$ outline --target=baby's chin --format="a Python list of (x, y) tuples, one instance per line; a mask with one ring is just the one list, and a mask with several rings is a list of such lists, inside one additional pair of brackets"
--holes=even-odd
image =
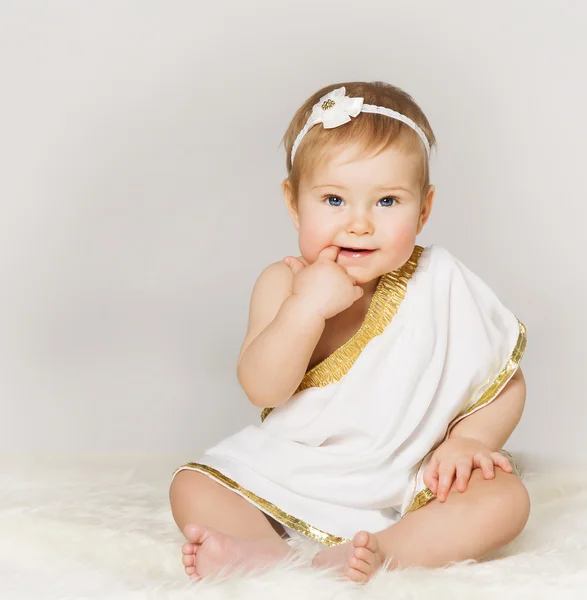
[(349, 275), (351, 275), (355, 278), (357, 285), (364, 285), (372, 282), (380, 278), (384, 273), (379, 270), (366, 270), (358, 266), (352, 266), (344, 265), (345, 269)]

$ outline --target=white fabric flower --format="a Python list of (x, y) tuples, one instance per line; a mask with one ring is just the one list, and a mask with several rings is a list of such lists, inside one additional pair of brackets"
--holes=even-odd
[(322, 122), (324, 128), (333, 128), (348, 122), (360, 113), (363, 105), (363, 98), (359, 97), (353, 98), (345, 95), (346, 90), (345, 87), (340, 87), (323, 96), (314, 106), (310, 118), (312, 125)]

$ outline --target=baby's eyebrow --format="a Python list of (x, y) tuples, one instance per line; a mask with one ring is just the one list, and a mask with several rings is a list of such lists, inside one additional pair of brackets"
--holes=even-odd
[[(381, 186), (377, 186), (372, 189), (383, 191), (392, 191), (401, 190), (411, 194), (411, 190), (407, 188), (402, 186), (390, 185), (383, 185)], [(333, 184), (321, 184), (311, 187), (312, 190), (321, 188), (325, 187), (330, 188), (336, 188), (345, 190), (349, 189), (341, 185)]]
[(310, 189), (316, 189), (324, 187), (336, 187), (340, 189), (348, 189), (343, 186), (342, 186), (335, 184), (320, 184), (315, 186), (314, 186)]

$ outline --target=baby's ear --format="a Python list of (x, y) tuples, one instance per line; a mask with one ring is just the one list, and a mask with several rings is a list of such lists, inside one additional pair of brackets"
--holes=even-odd
[(282, 190), (286, 206), (289, 213), (297, 231), (299, 228), (299, 220), (297, 208), (294, 199), (290, 181), (287, 177), (282, 183)]
[(425, 224), (429, 218), (434, 200), (435, 192), (435, 185), (430, 185), (426, 194), (425, 198), (422, 200), (419, 218), (418, 220), (417, 235), (421, 232)]

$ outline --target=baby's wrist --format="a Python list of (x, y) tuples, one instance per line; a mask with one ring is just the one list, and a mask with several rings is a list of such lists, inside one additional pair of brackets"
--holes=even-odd
[(313, 300), (301, 294), (292, 294), (285, 301), (292, 312), (303, 323), (314, 322), (318, 326), (325, 326), (326, 318), (321, 313), (320, 309), (315, 306)]

